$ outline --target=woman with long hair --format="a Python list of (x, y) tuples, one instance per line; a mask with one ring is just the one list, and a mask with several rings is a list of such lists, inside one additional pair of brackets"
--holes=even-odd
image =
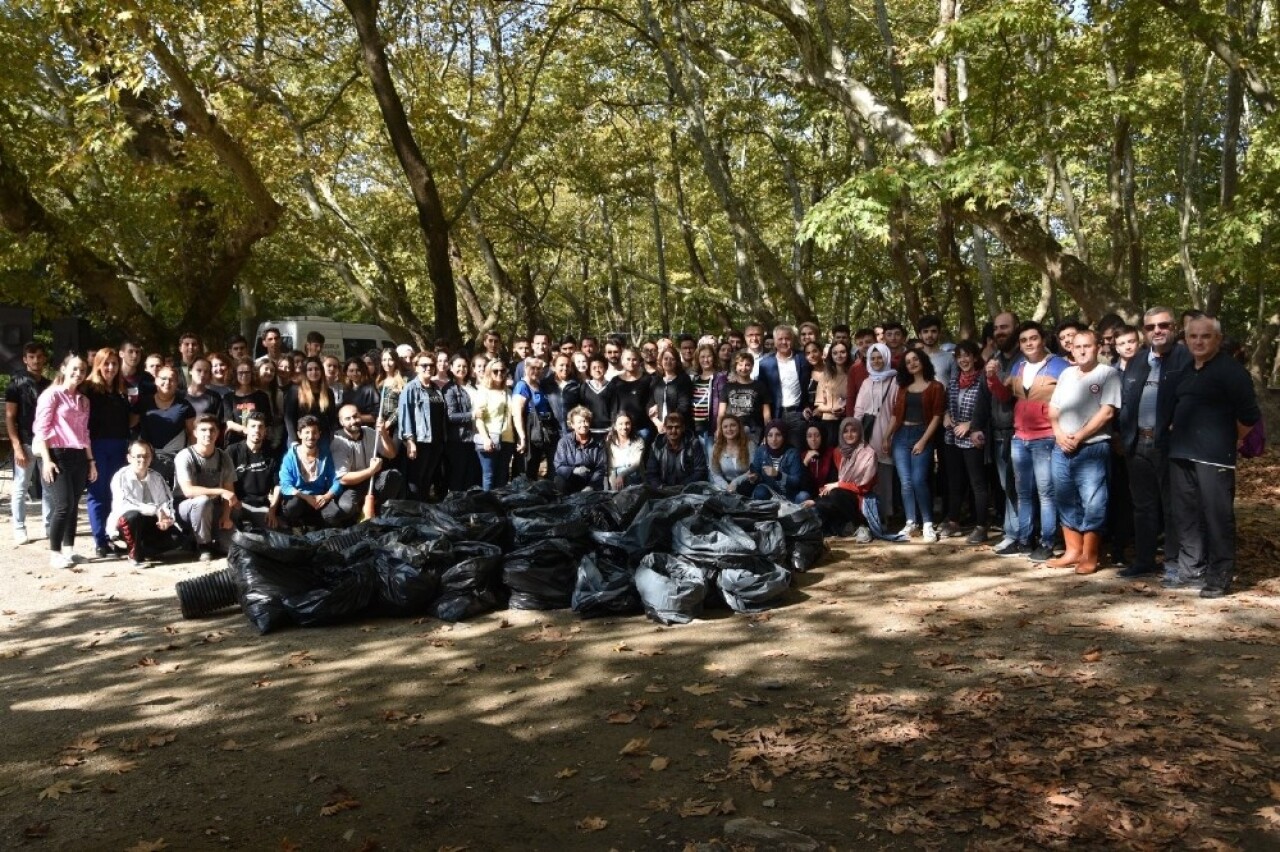
[(654, 433), (649, 417), (651, 386), (651, 380), (639, 355), (634, 348), (628, 347), (623, 349), (620, 355), (621, 372), (610, 381), (613, 388), (613, 409), (610, 419), (611, 423), (618, 413), (624, 412), (630, 415), (633, 431), (647, 442)]
[(398, 435), (397, 415), (400, 396), (411, 376), (406, 366), (393, 348), (386, 348), (381, 351), (379, 358), (379, 376), (376, 383), (380, 401), (378, 419), (388, 426), (392, 435)]
[(866, 358), (868, 375), (859, 388), (853, 414), (860, 422), (860, 434), (864, 443), (868, 444), (876, 455), (877, 465), (876, 487), (881, 516), (886, 519), (892, 512), (894, 504), (894, 466), (891, 450), (886, 439), (892, 420), (898, 392), (897, 371), (892, 367), (890, 351), (884, 343), (875, 343), (868, 348)]
[[(816, 508), (823, 520), (824, 530), (829, 534), (847, 535), (849, 530), (855, 528), (854, 539), (865, 544), (871, 541), (872, 535), (869, 528), (865, 500), (874, 490), (878, 465), (875, 451), (863, 439), (861, 421), (855, 417), (846, 417), (840, 423), (840, 439), (836, 449), (838, 468), (836, 479), (819, 487), (816, 498), (805, 504)], [(878, 514), (874, 519), (878, 527)]]
[(269, 426), (266, 444), (273, 451), (278, 452), (283, 447), (285, 431), (283, 418), (284, 406), (284, 389), (280, 387), (277, 376), (277, 364), (268, 358), (258, 362), (255, 367), (258, 388), (266, 395), (269, 401)]
[(680, 414), (684, 419), (687, 430), (693, 426), (693, 411), (692, 404), (693, 386), (689, 375), (683, 368), (677, 351), (668, 347), (660, 350), (657, 356), (657, 368), (651, 376), (648, 412), (657, 434), (662, 434), (662, 424), (668, 414)]
[(73, 553), (79, 502), (87, 484), (97, 479), (96, 462), (92, 454), (89, 429), (90, 403), (81, 389), (89, 368), (79, 355), (71, 354), (62, 362), (56, 380), (39, 395), (34, 422), (33, 452), (39, 457), (42, 482), (50, 492), (51, 511), (48, 533), (51, 568), (69, 568), (78, 560)]
[(317, 356), (304, 357), (301, 374), (302, 378), (285, 396), (284, 416), (287, 439), (290, 445), (297, 443), (296, 424), (300, 418), (308, 415), (316, 417), (320, 430), (320, 440), (326, 444), (331, 439), (336, 425), (337, 407), (333, 393), (326, 382), (323, 361)]
[(475, 445), (482, 472), (482, 488), (486, 491), (505, 486), (509, 481), (512, 456), (525, 450), (524, 399), (514, 400), (506, 385), (506, 365), (496, 357), (487, 363), (483, 375), (479, 379), (473, 402), (473, 410), (476, 428)]
[(946, 410), (943, 423), (945, 430), (943, 451), (948, 485), (947, 520), (943, 527), (943, 536), (961, 536), (960, 524), (962, 507), (966, 496), (971, 496), (975, 525), (967, 540), (968, 544), (983, 544), (987, 538), (988, 489), (985, 462), (990, 410), (990, 392), (984, 379), (984, 367), (980, 347), (974, 341), (966, 340), (957, 344), (955, 352), (957, 368), (948, 385)]
[(516, 463), (517, 473), (522, 472), (530, 479), (540, 478), (543, 461), (548, 463), (548, 476), (554, 475), (551, 463), (562, 433), (560, 424), (557, 420), (550, 397), (542, 388), (542, 376), (547, 364), (539, 358), (531, 356), (524, 361), (523, 377), (513, 387), (513, 400), (518, 404), (523, 403), (523, 419), (527, 441), (525, 456)]
[(348, 358), (343, 367), (343, 403), (356, 405), (362, 425), (372, 426), (376, 422), (379, 404), (378, 392), (369, 377), (365, 363), (361, 358)]
[(96, 464), (97, 478), (88, 485), (86, 503), (96, 556), (102, 558), (114, 555), (110, 542), (112, 531), (107, 522), (111, 507), (110, 479), (124, 466), (133, 416), (121, 370), (121, 361), (115, 349), (107, 347), (96, 350), (92, 369), (82, 388), (89, 401), (89, 428), (92, 456)]
[(139, 438), (154, 447), (153, 467), (172, 484), (175, 477), (174, 461), (178, 453), (189, 443), (195, 428), (195, 412), (179, 392), (176, 367), (163, 366), (156, 372), (154, 392), (140, 396)]
[(819, 419), (826, 446), (834, 450), (839, 440), (839, 425), (845, 413), (849, 371), (851, 366), (849, 345), (841, 341), (836, 341), (831, 344), (826, 358), (813, 373), (817, 380), (817, 394), (814, 398), (814, 413)]
[(929, 476), (932, 465), (932, 438), (940, 427), (946, 407), (946, 390), (934, 379), (935, 373), (931, 359), (920, 349), (909, 349), (904, 353), (898, 372), (899, 393), (894, 408), (892, 421), (886, 437), (886, 448), (891, 448), (901, 487), (906, 523), (898, 537), (909, 539), (921, 521), (923, 542), (937, 542), (938, 536), (933, 524), (932, 497), (929, 487)]
[(464, 352), (454, 356), (450, 364), (450, 375), (452, 382), (444, 391), (444, 396), (449, 427), (446, 444), (447, 466), (447, 487), (450, 492), (466, 490), (481, 485), (481, 473), (475, 447), (476, 424), (472, 406), (472, 389), (471, 361)]
[(716, 487), (746, 497), (750, 497), (755, 485), (755, 478), (751, 471), (751, 461), (756, 448), (736, 415), (727, 413), (719, 420), (711, 451), (708, 455), (709, 480)]
[(606, 377), (609, 366), (607, 359), (601, 353), (590, 357), (588, 364), (588, 374), (580, 385), (580, 402), (592, 412), (592, 432), (599, 437), (604, 437), (614, 419), (614, 399), (615, 385)]
[(714, 346), (704, 343), (696, 348), (693, 357), (693, 371), (691, 375), (691, 397), (692, 421), (694, 434), (703, 442), (704, 449), (709, 453), (716, 435), (720, 393), (725, 379), (724, 374), (716, 370), (717, 356)]
[(607, 467), (606, 484), (608, 491), (619, 491), (629, 486), (643, 483), (645, 459), (645, 441), (633, 432), (631, 416), (625, 412), (619, 412), (605, 439)]
[(244, 440), (247, 433), (249, 415), (257, 411), (267, 417), (269, 423), (272, 416), (272, 406), (268, 394), (259, 388), (256, 382), (256, 371), (252, 361), (246, 358), (236, 362), (231, 373), (231, 379), (233, 383), (229, 392), (224, 398), (224, 425), (225, 443), (229, 446)]

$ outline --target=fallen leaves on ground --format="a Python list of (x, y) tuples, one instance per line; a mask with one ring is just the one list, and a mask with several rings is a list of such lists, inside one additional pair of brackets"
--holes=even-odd
[(136, 845), (127, 848), (126, 852), (158, 852), (168, 848), (168, 843), (162, 838), (154, 840), (149, 840), (139, 841)]
[(586, 832), (593, 832), (605, 829), (609, 824), (607, 819), (595, 816), (591, 816), (578, 821), (575, 826), (581, 831)]
[(361, 808), (361, 802), (353, 796), (344, 788), (340, 786), (334, 788), (325, 804), (321, 808), (319, 813), (323, 816), (331, 816), (346, 811)]
[(55, 783), (41, 790), (38, 795), (38, 799), (43, 800), (56, 800), (65, 795), (73, 793), (78, 791), (71, 781), (64, 780), (55, 782)]
[(633, 738), (626, 743), (619, 752), (620, 755), (627, 756), (639, 756), (648, 754), (648, 748), (650, 740), (647, 738)]

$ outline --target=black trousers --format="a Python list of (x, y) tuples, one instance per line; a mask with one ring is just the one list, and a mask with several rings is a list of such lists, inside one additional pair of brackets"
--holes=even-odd
[(1110, 456), (1110, 467), (1108, 479), (1109, 498), (1107, 506), (1106, 525), (1106, 532), (1112, 558), (1114, 562), (1120, 563), (1124, 562), (1125, 553), (1133, 538), (1134, 514), (1122, 499), (1130, 494), (1127, 458), (1113, 451)]
[[(1178, 554), (1178, 532), (1172, 511), (1169, 476), (1169, 464), (1164, 451), (1157, 447), (1152, 439), (1139, 438), (1134, 451), (1126, 456), (1130, 499), (1132, 504), (1134, 551), (1133, 568), (1145, 570), (1155, 570), (1157, 549), (1162, 528), (1165, 535), (1164, 549), (1167, 563), (1174, 564)], [(1117, 497), (1124, 492), (1114, 491), (1112, 499)]]
[(54, 483), (48, 485), (51, 507), (51, 513), (48, 533), (50, 550), (59, 553), (62, 547), (74, 547), (79, 505), (86, 488), (88, 475), (88, 452), (84, 449), (48, 448), (50, 459), (58, 468)]
[(973, 514), (976, 525), (985, 527), (987, 523), (989, 499), (987, 472), (985, 465), (985, 449), (980, 447), (966, 449), (951, 445), (944, 445), (944, 456), (948, 499), (946, 518), (957, 524), (961, 523), (964, 499), (971, 495), (973, 502)]
[(318, 511), (298, 495), (284, 498), (280, 511), (280, 516), (287, 525), (295, 527), (335, 527), (343, 525), (342, 511), (338, 500), (332, 500)]
[(151, 555), (162, 553), (177, 546), (179, 542), (179, 529), (175, 524), (163, 531), (158, 528), (158, 518), (154, 515), (146, 515), (136, 511), (127, 511), (118, 519), (117, 527), (132, 559), (142, 561)]
[(336, 502), (339, 507), (338, 522), (342, 524), (351, 523), (358, 519), (363, 508), (363, 502), (371, 487), (376, 506), (380, 508), (387, 500), (400, 499), (404, 490), (404, 476), (397, 470), (382, 469), (372, 478), (356, 486), (344, 488)]
[(856, 526), (865, 524), (865, 519), (861, 510), (858, 495), (851, 491), (841, 488), (836, 488), (826, 495), (815, 499), (814, 507), (823, 521), (824, 530), (836, 530), (844, 524), (850, 523)]
[(1174, 523), (1179, 529), (1178, 543), (1177, 572), (1182, 579), (1190, 579), (1203, 575), (1205, 588), (1227, 591), (1233, 579), (1235, 568), (1235, 518), (1234, 511), (1235, 469), (1181, 459), (1171, 459), (1169, 466), (1169, 479)]
[(463, 491), (481, 486), (481, 471), (474, 443), (450, 440), (446, 442), (445, 459), (447, 470), (447, 488), (448, 492)]
[(430, 443), (416, 443), (416, 457), (410, 460), (406, 455), (405, 484), (408, 496), (424, 502), (428, 500), (431, 485), (442, 458), (445, 445), (443, 441), (434, 441)]

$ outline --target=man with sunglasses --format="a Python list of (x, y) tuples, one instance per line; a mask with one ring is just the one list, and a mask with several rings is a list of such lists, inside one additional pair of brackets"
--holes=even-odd
[(1123, 372), (1121, 404), (1117, 421), (1116, 439), (1126, 462), (1134, 521), (1134, 558), (1131, 564), (1120, 570), (1120, 576), (1133, 577), (1157, 573), (1156, 550), (1162, 528), (1165, 536), (1164, 551), (1170, 562), (1177, 551), (1177, 529), (1172, 523), (1167, 458), (1169, 425), (1172, 412), (1172, 386), (1193, 362), (1188, 348), (1176, 341), (1177, 329), (1172, 308), (1154, 305), (1145, 312), (1142, 327), (1148, 342), (1126, 364)]

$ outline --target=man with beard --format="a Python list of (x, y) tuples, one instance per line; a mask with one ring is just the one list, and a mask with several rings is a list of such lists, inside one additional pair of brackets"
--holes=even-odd
[(283, 502), (281, 514), (287, 523), (295, 528), (336, 526), (341, 518), (341, 511), (336, 500), (343, 486), (336, 476), (328, 446), (322, 445), (319, 419), (312, 415), (305, 415), (298, 420), (296, 427), (298, 442), (288, 449), (283, 458), (280, 471), (280, 489)]
[(341, 406), (338, 415), (341, 430), (332, 438), (331, 449), (335, 475), (342, 486), (338, 499), (340, 522), (355, 521), (361, 512), (369, 518), (375, 517), (378, 509), (388, 500), (399, 498), (404, 490), (404, 479), (400, 471), (386, 468), (386, 461), (395, 458), (397, 449), (386, 424), (381, 431), (361, 424), (359, 412), (355, 405), (349, 404)]
[(278, 476), (279, 464), (277, 456), (266, 445), (268, 430), (267, 415), (260, 411), (253, 411), (245, 415), (245, 440), (234, 443), (226, 450), (236, 472), (235, 491), (240, 503), (231, 517), (238, 524), (246, 524), (255, 529), (274, 529), (279, 525), (277, 516), (280, 499)]
[[(1003, 538), (995, 547), (1006, 548), (1017, 541), (1018, 528), (1016, 494), (1011, 452), (1013, 437), (1013, 402), (1012, 398), (1001, 400), (992, 395), (990, 402), (991, 447), (998, 483), (1004, 494)], [(1002, 312), (993, 319), (994, 356), (986, 361), (985, 369), (988, 386), (1006, 385), (1019, 357), (1017, 339), (1014, 332), (1019, 323), (1017, 315), (1011, 312)]]

